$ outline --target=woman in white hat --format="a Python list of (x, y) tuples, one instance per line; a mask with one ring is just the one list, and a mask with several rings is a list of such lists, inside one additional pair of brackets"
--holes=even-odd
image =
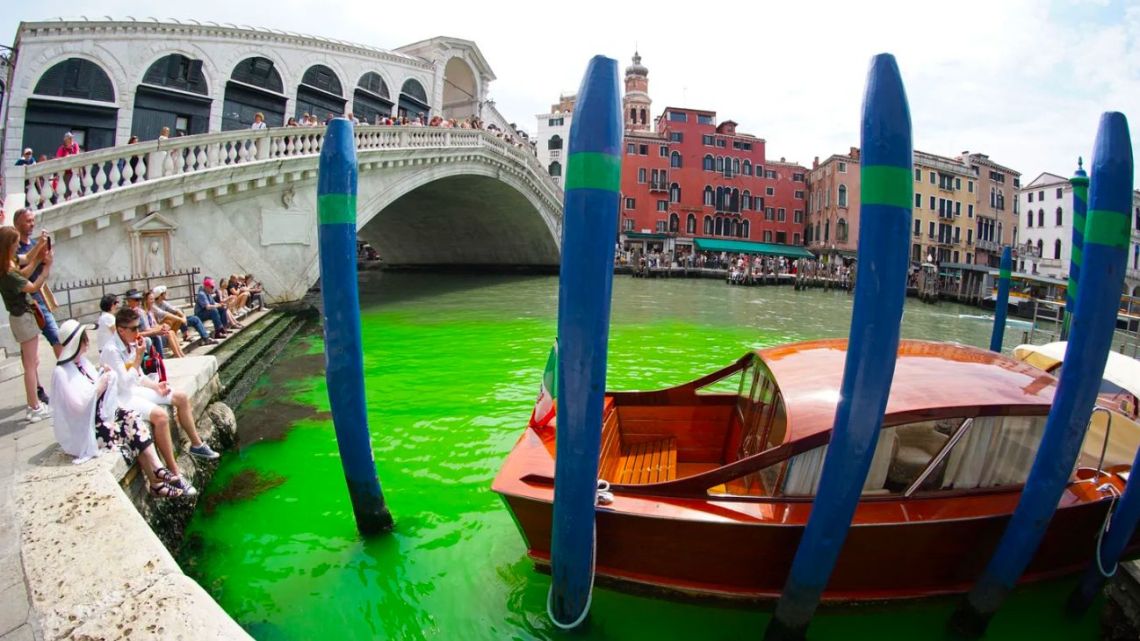
[(53, 375), (52, 393), (56, 400), (53, 429), (61, 448), (79, 463), (98, 455), (101, 450), (119, 449), (128, 461), (136, 457), (147, 480), (149, 492), (156, 497), (171, 498), (194, 495), (197, 491), (180, 477), (161, 466), (150, 433), (145, 424), (134, 411), (117, 406), (115, 392), (107, 393), (116, 383), (110, 371), (96, 369), (85, 356), (88, 340), (86, 331), (94, 326), (84, 326), (71, 318), (59, 326), (62, 347)]

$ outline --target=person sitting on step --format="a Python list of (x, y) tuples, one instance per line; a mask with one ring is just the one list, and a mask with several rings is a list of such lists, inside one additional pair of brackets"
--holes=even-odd
[(203, 324), (202, 319), (195, 315), (186, 316), (183, 312), (167, 301), (167, 286), (159, 285), (152, 289), (154, 299), (153, 312), (156, 319), (174, 330), (180, 330), (184, 340), (189, 340), (188, 329), (192, 327), (200, 336), (199, 345), (212, 345), (217, 343), (210, 336)]
[(229, 319), (224, 305), (215, 300), (215, 284), (212, 278), (205, 277), (197, 292), (195, 298), (195, 315), (204, 320), (210, 320), (213, 324), (215, 339), (222, 339), (228, 335)]
[(191, 442), (190, 453), (198, 458), (212, 460), (220, 457), (200, 437), (196, 429), (195, 420), (188, 396), (184, 391), (173, 391), (167, 382), (159, 381), (142, 374), (140, 365), (145, 342), (139, 334), (140, 316), (137, 310), (123, 307), (116, 314), (115, 338), (100, 353), (101, 363), (115, 375), (119, 406), (136, 411), (143, 418), (151, 423), (160, 455), (174, 474), (181, 475), (174, 455), (169, 416), (165, 406), (173, 406), (176, 411), (176, 420)]
[(113, 374), (105, 369), (96, 367), (87, 359), (88, 340), (87, 331), (95, 326), (85, 326), (70, 318), (59, 326), (62, 347), (52, 378), (52, 393), (55, 399), (53, 429), (57, 440), (64, 452), (74, 457), (74, 463), (81, 463), (97, 455), (104, 450), (119, 450), (127, 461), (137, 460), (147, 481), (148, 492), (157, 497), (168, 498), (194, 496), (197, 492), (189, 483), (161, 465), (150, 433), (145, 424), (134, 411), (117, 406)]

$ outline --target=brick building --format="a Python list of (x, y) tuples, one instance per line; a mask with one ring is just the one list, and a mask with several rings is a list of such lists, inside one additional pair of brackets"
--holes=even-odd
[[(740, 251), (801, 256), (806, 198), (806, 168), (794, 163), (768, 160), (765, 155), (765, 140), (737, 130), (737, 123), (727, 120), (718, 123), (715, 111), (667, 106), (649, 127), (648, 69), (642, 64), (638, 54), (626, 71), (623, 105), (625, 128), (619, 239), (626, 248), (683, 253), (696, 249)], [(749, 245), (740, 243), (766, 243), (774, 246)]]
[(805, 230), (805, 245), (817, 256), (836, 256), (844, 258), (854, 258), (857, 252), (860, 194), (860, 149), (851, 147), (848, 154), (834, 154), (821, 163), (817, 157), (813, 162), (813, 167), (808, 176), (808, 224)]

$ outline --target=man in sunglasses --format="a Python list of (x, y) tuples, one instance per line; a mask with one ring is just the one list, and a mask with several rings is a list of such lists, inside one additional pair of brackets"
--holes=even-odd
[(220, 457), (198, 435), (188, 395), (182, 391), (173, 391), (168, 382), (156, 380), (142, 373), (141, 364), (144, 340), (140, 335), (140, 315), (135, 309), (121, 307), (115, 314), (115, 334), (102, 350), (100, 356), (101, 363), (115, 375), (119, 407), (133, 410), (152, 424), (152, 432), (160, 455), (176, 480), (162, 479), (178, 487), (180, 482), (190, 488), (189, 481), (180, 481), (181, 476), (174, 453), (168, 413), (165, 406), (172, 405), (176, 410), (176, 421), (190, 440), (190, 453), (199, 459), (212, 460)]

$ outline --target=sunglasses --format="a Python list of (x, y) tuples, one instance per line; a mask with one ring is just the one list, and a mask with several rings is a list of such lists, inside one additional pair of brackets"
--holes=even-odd
[(132, 324), (134, 325), (122, 326), (117, 326), (121, 329), (129, 330), (134, 331), (139, 331), (140, 325), (138, 324)]

